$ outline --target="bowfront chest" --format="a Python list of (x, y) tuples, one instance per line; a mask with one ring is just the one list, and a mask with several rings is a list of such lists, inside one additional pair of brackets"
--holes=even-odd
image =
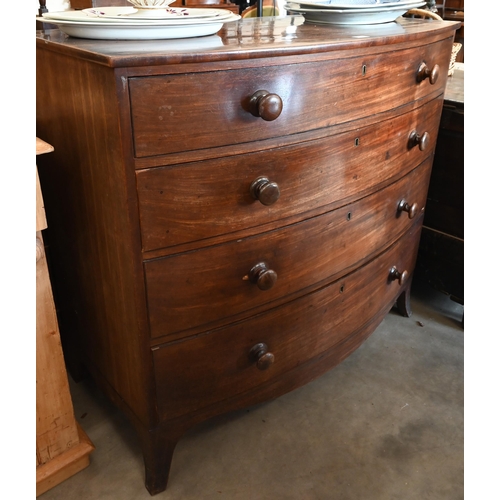
[(39, 168), (49, 222), (48, 249), (65, 355), (74, 375), (84, 365), (114, 402), (130, 417), (141, 438), (146, 469), (146, 486), (152, 495), (165, 489), (175, 445), (187, 429), (212, 416), (272, 399), (313, 380), (349, 356), (375, 329), (395, 303), (403, 315), (410, 315), (409, 293), (418, 248), (453, 39), (458, 23), (405, 19), (386, 25), (352, 28), (303, 24), (302, 16), (241, 20), (227, 25), (216, 35), (197, 39), (131, 42), (72, 39), (55, 30), (37, 35), (37, 135), (56, 149)]

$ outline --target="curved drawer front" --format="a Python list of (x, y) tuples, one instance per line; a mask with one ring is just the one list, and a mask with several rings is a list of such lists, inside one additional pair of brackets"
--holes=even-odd
[[(396, 281), (390, 280), (390, 269), (394, 266), (399, 270), (411, 272), (415, 265), (420, 228), (416, 228), (380, 256), (351, 274), (325, 288), (245, 321), (194, 338), (172, 343), (153, 351), (156, 379), (158, 407), (161, 418), (173, 418), (190, 413), (279, 379), (283, 375), (304, 363), (320, 356), (360, 330), (382, 311), (386, 312), (401, 293), (401, 285)], [(255, 352), (252, 348), (261, 343), (267, 344), (267, 351), (274, 355), (274, 362), (266, 369), (257, 369)]]
[[(130, 78), (129, 82), (135, 153), (136, 157), (142, 157), (243, 143), (298, 133), (330, 126), (372, 115), (401, 106), (435, 91), (444, 91), (452, 39), (416, 48), (359, 57), (297, 64), (207, 72)], [(257, 92), (263, 90), (279, 97), (282, 103), (281, 113), (275, 119), (277, 106), (272, 102), (269, 112), (261, 99), (257, 103), (266, 119), (252, 115), (252, 100)], [(425, 62), (429, 68), (440, 67), (440, 74), (432, 85), (429, 80), (418, 81), (419, 66)]]
[[(430, 159), (403, 178), (381, 191), (326, 214), (277, 230), (211, 247), (145, 262), (151, 336), (159, 337), (194, 328), (261, 306), (266, 306), (275, 301), (350, 271), (361, 262), (365, 262), (393, 242), (414, 223), (421, 223), (420, 215), (424, 208), (431, 163)], [(400, 203), (409, 203), (404, 212), (399, 209)]]
[[(143, 249), (147, 251), (204, 239), (275, 221), (328, 205), (337, 206), (350, 197), (366, 194), (382, 183), (405, 174), (425, 159), (434, 148), (437, 136), (442, 100), (436, 99), (413, 111), (377, 124), (326, 138), (268, 151), (169, 167), (161, 167), (137, 171), (137, 181)], [(428, 140), (422, 152), (420, 145), (412, 147), (409, 137), (413, 131), (422, 137), (427, 133)], [(280, 190), (276, 201), (266, 199), (258, 200), (268, 188)], [(254, 183), (260, 179), (268, 179), (258, 190)]]

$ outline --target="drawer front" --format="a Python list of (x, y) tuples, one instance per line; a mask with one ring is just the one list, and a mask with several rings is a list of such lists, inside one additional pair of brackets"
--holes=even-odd
[[(269, 307), (271, 303), (335, 277), (348, 272), (389, 245), (420, 218), (425, 202), (431, 167), (431, 158), (403, 178), (381, 191), (338, 209), (317, 217), (273, 231), (223, 244), (145, 262), (151, 337), (159, 337), (194, 328), (261, 306)], [(413, 219), (408, 212), (398, 210), (398, 206), (402, 200), (415, 205)]]
[[(411, 274), (415, 264), (420, 225), (375, 260), (329, 286), (248, 320), (190, 339), (168, 344), (153, 351), (156, 379), (158, 408), (161, 418), (168, 419), (194, 412), (278, 380), (285, 374), (305, 363), (321, 356), (367, 324), (382, 310), (387, 311), (401, 292), (401, 284), (388, 278), (392, 265), (401, 271), (406, 270)], [(264, 370), (257, 368), (255, 358), (251, 355), (252, 347), (264, 342), (274, 357), (274, 363)]]
[[(345, 200), (359, 193), (368, 193), (387, 180), (407, 173), (433, 150), (437, 139), (442, 100), (436, 99), (413, 111), (377, 124), (326, 138), (268, 151), (169, 167), (162, 167), (137, 171), (137, 182), (143, 249), (147, 251), (199, 240), (261, 225), (329, 205), (338, 206)], [(423, 152), (419, 146), (411, 147), (408, 138), (414, 130), (422, 137), (427, 132), (429, 140)], [(280, 197), (275, 198), (277, 189)]]
[[(450, 39), (421, 47), (353, 58), (268, 67), (129, 78), (129, 85), (135, 152), (136, 158), (243, 143), (298, 133), (343, 123), (399, 107), (435, 91), (444, 91), (452, 41)], [(282, 104), (281, 114), (274, 119), (276, 106), (259, 101), (267, 120), (251, 113), (251, 103), (255, 93), (263, 90), (280, 97)], [(441, 73), (432, 85), (428, 78), (419, 82), (417, 74), (420, 66), (424, 61), (430, 69), (438, 64)]]

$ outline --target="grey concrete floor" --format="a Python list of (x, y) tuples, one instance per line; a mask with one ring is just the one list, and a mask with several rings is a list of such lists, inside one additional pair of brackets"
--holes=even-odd
[[(464, 331), (461, 324), (463, 307), (442, 294), (416, 281), (412, 293), (413, 316), (405, 319), (393, 310), (364, 344), (340, 365), (312, 383), (270, 402), (211, 420), (193, 429), (180, 440), (175, 451), (167, 490), (153, 497), (159, 500), (456, 500), (464, 498)], [(110, 404), (90, 382), (70, 382), (76, 418), (96, 447), (90, 458), (90, 466), (39, 497), (43, 500), (145, 500), (152, 498), (145, 488), (142, 457), (134, 430), (123, 415)]]

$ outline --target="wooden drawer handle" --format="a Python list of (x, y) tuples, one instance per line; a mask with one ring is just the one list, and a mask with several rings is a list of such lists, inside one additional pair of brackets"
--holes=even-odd
[(257, 368), (261, 370), (265, 370), (269, 368), (274, 362), (274, 354), (268, 351), (268, 346), (264, 343), (257, 343), (250, 351), (250, 357), (252, 361), (256, 363)]
[(422, 62), (418, 68), (417, 77), (417, 82), (421, 82), (427, 78), (428, 78), (431, 85), (435, 84), (439, 77), (440, 69), (438, 64), (434, 65), (431, 70), (424, 61)]
[(408, 143), (408, 148), (411, 149), (418, 145), (420, 150), (424, 151), (428, 148), (430, 141), (430, 137), (427, 131), (420, 135), (415, 130), (410, 133)]
[(250, 191), (253, 198), (259, 201), (264, 205), (268, 206), (273, 204), (279, 199), (280, 195), (280, 190), (278, 185), (276, 182), (272, 182), (266, 177), (259, 177), (253, 181), (250, 187)]
[(273, 269), (268, 269), (267, 265), (263, 262), (262, 262), (255, 265), (250, 271), (248, 278), (251, 282), (256, 284), (259, 289), (263, 290), (267, 290), (273, 287), (277, 280), (277, 274)]
[(283, 102), (279, 95), (271, 93), (266, 90), (257, 90), (251, 97), (249, 103), (251, 114), (257, 117), (261, 117), (264, 121), (272, 121), (277, 119), (281, 114), (283, 107)]
[(398, 281), (399, 285), (403, 285), (407, 280), (409, 275), (408, 271), (404, 270), (403, 272), (398, 271), (396, 267), (392, 267), (389, 272), (389, 280), (392, 281)]
[(410, 205), (406, 200), (403, 199), (399, 202), (398, 207), (398, 212), (403, 212), (403, 211), (408, 213), (408, 217), (409, 219), (413, 219), (417, 213), (418, 211), (418, 207), (417, 203), (414, 203)]

